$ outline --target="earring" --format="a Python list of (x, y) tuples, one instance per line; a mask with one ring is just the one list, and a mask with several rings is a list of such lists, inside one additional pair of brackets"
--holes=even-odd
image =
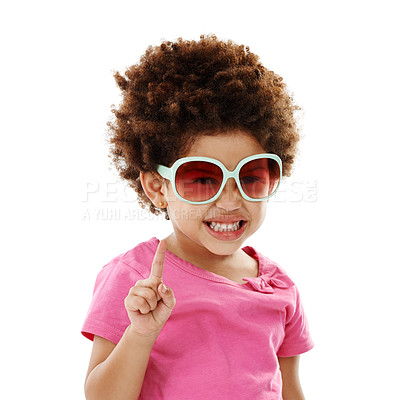
[(167, 205), (163, 202), (160, 202), (159, 205), (162, 209), (165, 205), (166, 206)]

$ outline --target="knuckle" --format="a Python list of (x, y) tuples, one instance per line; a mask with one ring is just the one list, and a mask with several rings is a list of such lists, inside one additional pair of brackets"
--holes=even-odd
[(142, 297), (137, 297), (137, 303), (140, 308), (142, 308), (147, 304), (146, 300)]
[(161, 298), (157, 292), (153, 290), (152, 291), (152, 292), (149, 299), (150, 304), (155, 308), (156, 307), (158, 302)]
[(137, 289), (137, 288), (138, 287), (134, 286), (132, 287), (131, 287), (129, 291), (128, 296), (131, 296), (136, 295)]
[(151, 289), (151, 294), (149, 291), (148, 301), (150, 305), (153, 309), (156, 307), (158, 299), (157, 301), (157, 298), (156, 293), (152, 290)]
[(139, 310), (147, 312), (156, 309), (159, 298), (157, 290), (158, 284), (148, 279), (145, 280), (141, 280), (136, 282), (135, 286), (131, 287), (128, 294), (125, 299), (124, 303), (126, 308)]
[(141, 297), (138, 309), (139, 308), (141, 312), (146, 313), (150, 311), (151, 309), (151, 308), (148, 302), (145, 298)]
[(132, 301), (132, 297), (131, 296), (127, 296), (124, 301), (125, 308), (130, 309), (134, 308), (133, 307)]
[(129, 291), (128, 294), (129, 295), (136, 295), (137, 291), (138, 291), (138, 287), (134, 286), (132, 286)]
[(133, 287), (134, 289), (134, 287), (143, 286), (146, 284), (146, 280), (138, 280)]

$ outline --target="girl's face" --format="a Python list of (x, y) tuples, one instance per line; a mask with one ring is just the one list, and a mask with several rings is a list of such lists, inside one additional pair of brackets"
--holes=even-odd
[[(167, 208), (170, 219), (173, 225), (174, 233), (166, 240), (172, 252), (175, 247), (180, 254), (189, 254), (191, 258), (198, 256), (210, 258), (217, 256), (230, 256), (239, 250), (246, 239), (256, 232), (263, 222), (266, 214), (267, 201), (253, 202), (246, 200), (242, 197), (234, 179), (229, 178), (219, 198), (211, 203), (199, 205), (187, 203), (177, 198), (173, 191), (171, 183), (167, 181), (163, 183), (161, 191), (164, 199), (168, 204)], [(223, 163), (231, 172), (241, 160), (248, 156), (266, 152), (253, 136), (241, 130), (236, 130), (228, 133), (224, 133), (214, 136), (200, 136), (192, 146), (185, 157), (196, 156), (211, 157)], [(241, 220), (246, 221), (240, 231), (222, 234), (214, 231), (205, 221), (232, 223)]]

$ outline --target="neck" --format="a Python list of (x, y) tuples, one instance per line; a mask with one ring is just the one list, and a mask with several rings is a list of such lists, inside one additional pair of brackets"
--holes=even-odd
[(236, 260), (240, 250), (237, 250), (235, 253), (226, 255), (220, 255), (212, 253), (205, 247), (194, 242), (184, 235), (178, 238), (176, 234), (173, 233), (165, 239), (167, 244), (167, 250), (173, 253), (180, 258), (185, 260), (203, 269), (213, 272), (225, 267), (228, 266), (232, 267), (234, 260)]

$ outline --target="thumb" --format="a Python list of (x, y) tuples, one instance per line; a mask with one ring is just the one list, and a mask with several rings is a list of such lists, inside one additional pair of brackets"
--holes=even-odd
[[(161, 297), (163, 304), (169, 309), (170, 313), (174, 307), (176, 303), (175, 297), (173, 292), (171, 288), (167, 287), (165, 284), (161, 283), (158, 287), (158, 292)], [(169, 311), (168, 310), (164, 310), (167, 311)]]

